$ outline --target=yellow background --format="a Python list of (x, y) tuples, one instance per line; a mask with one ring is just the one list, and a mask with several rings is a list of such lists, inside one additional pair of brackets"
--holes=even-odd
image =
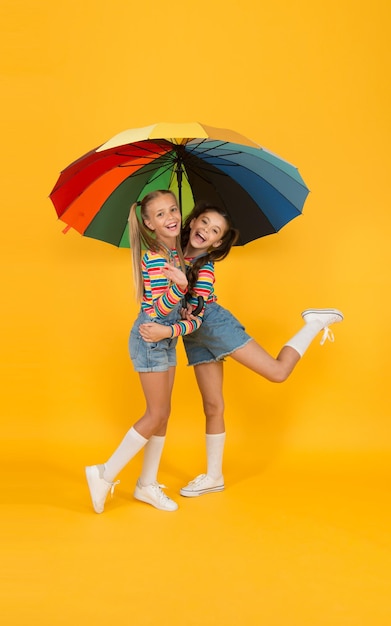
[[(2, 306), (1, 317), (2, 451), (8, 585), (3, 588), (9, 624), (36, 624), (103, 623), (110, 616), (120, 624), (312, 624), (389, 624), (390, 610), (388, 595), (390, 556), (389, 458), (391, 439), (389, 379), (390, 223), (390, 18), (387, 0), (311, 2), (307, 0), (185, 2), (72, 0), (60, 4), (46, 0), (1, 1), (2, 176), (1, 230)], [(104, 460), (145, 407), (140, 386), (127, 355), (127, 334), (138, 309), (133, 299), (129, 253), (70, 232), (64, 236), (48, 196), (63, 167), (124, 129), (160, 122), (202, 122), (238, 131), (297, 165), (311, 191), (302, 215), (277, 234), (237, 249), (216, 269), (219, 301), (231, 310), (262, 345), (274, 354), (301, 325), (300, 311), (308, 307), (339, 307), (346, 320), (335, 328), (336, 343), (320, 347), (316, 339), (288, 382), (273, 386), (232, 362), (226, 362), (225, 394), (228, 437), (225, 461), (226, 493), (181, 503), (180, 512), (172, 517), (141, 506), (126, 507), (141, 461), (125, 471), (119, 505), (101, 517), (91, 514), (83, 476), (83, 465)], [(180, 344), (172, 417), (161, 473), (174, 492), (204, 466), (203, 417), (197, 389)]]

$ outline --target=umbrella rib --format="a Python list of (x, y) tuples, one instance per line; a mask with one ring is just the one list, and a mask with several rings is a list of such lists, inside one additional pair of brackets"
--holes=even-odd
[[(216, 157), (224, 160), (224, 167), (231, 168), (236, 168), (238, 163), (227, 161), (225, 160), (224, 156), (231, 156), (231, 153), (226, 153), (223, 155), (206, 155), (205, 162), (208, 162), (208, 160), (211, 160)], [(292, 181), (300, 186), (302, 186), (288, 171), (283, 173)], [(254, 174), (254, 170), (250, 169), (245, 165), (240, 165), (243, 169)], [(223, 175), (227, 175), (221, 172), (219, 165), (213, 164), (217, 171), (218, 171)], [(269, 181), (263, 176), (259, 176), (265, 183), (270, 185)], [(280, 191), (281, 195), (289, 201), (289, 199), (286, 194)], [(273, 168), (273, 170), (277, 169), (275, 165), (270, 163), (269, 165)], [(204, 157), (198, 157), (201, 164)], [(241, 154), (241, 151), (232, 154)], [(192, 155), (195, 156), (197, 159), (197, 155)], [(290, 166), (293, 168), (295, 166)], [(200, 164), (200, 168), (202, 167)], [(208, 171), (205, 167), (206, 171)]]
[[(224, 151), (224, 153), (215, 155), (207, 155), (206, 153), (216, 149), (223, 146), (231, 144), (226, 140), (225, 142), (221, 142), (217, 145), (211, 146), (201, 152), (202, 156), (198, 157), (198, 158), (207, 160), (211, 158), (219, 157), (217, 158), (225, 159), (225, 157), (239, 155), (237, 154), (242, 154), (242, 150), (232, 151)], [(187, 153), (197, 157), (197, 154), (194, 154), (195, 150), (202, 144), (206, 142), (210, 142), (212, 140), (210, 139), (203, 139), (192, 148), (188, 149), (186, 146)], [(227, 167), (237, 167), (237, 165), (234, 161), (233, 163), (226, 161), (224, 165)], [(263, 148), (258, 148), (261, 150), (279, 159), (281, 158), (278, 156)], [(285, 172), (286, 176), (295, 182), (299, 182), (288, 172)], [(274, 163), (269, 163), (270, 166), (278, 171), (280, 171), (278, 167)], [(297, 170), (296, 167), (286, 162), (293, 169)], [(252, 172), (254, 171), (243, 165), (245, 169)]]
[[(166, 158), (167, 155), (164, 155), (165, 159), (163, 157), (155, 167), (150, 167), (149, 173), (154, 174), (159, 172), (158, 176), (150, 176), (147, 181), (149, 184), (158, 178), (163, 175), (172, 168), (172, 163), (170, 158)], [(140, 168), (140, 169), (136, 171), (131, 174), (132, 177), (143, 176), (145, 173), (145, 169), (146, 165)], [(118, 167), (131, 167), (130, 163), (129, 165), (121, 165)], [(156, 160), (155, 161), (151, 160), (148, 164), (153, 164)]]
[[(240, 154), (243, 152), (239, 151), (237, 152), (231, 152), (233, 153), (226, 152), (221, 155), (206, 155), (205, 160), (216, 157), (225, 160), (225, 157)], [(297, 183), (300, 184), (293, 176), (290, 172), (284, 171), (284, 173), (288, 178)], [(237, 167), (237, 163), (228, 161), (224, 163), (224, 166), (229, 167)], [(268, 162), (269, 165), (274, 171), (281, 172), (281, 171), (277, 165), (272, 163)], [(250, 168), (245, 165), (240, 165), (245, 169), (250, 172), (255, 172)], [(296, 167), (288, 163), (288, 164), (292, 169), (297, 171)], [(268, 153), (268, 151), (262, 148), (260, 149), (266, 153)], [(267, 182), (269, 182), (262, 176), (261, 178)]]
[[(211, 139), (202, 139), (199, 143), (187, 149), (188, 143), (186, 146), (186, 150), (188, 154), (194, 154), (195, 150), (202, 146), (206, 142), (210, 143)], [(226, 142), (221, 142), (217, 145), (210, 146), (205, 149), (201, 151), (202, 155), (206, 155), (206, 153), (212, 151), (210, 150), (215, 150), (224, 146), (229, 145), (230, 142), (224, 141)], [(240, 150), (232, 150), (229, 152), (224, 152), (221, 157), (226, 156), (234, 156), (242, 153)]]
[[(171, 169), (171, 164), (169, 164), (160, 172), (159, 172), (158, 176), (153, 176), (147, 180), (149, 184), (161, 176)], [(157, 172), (162, 169), (160, 168), (162, 167), (158, 167), (154, 170), (151, 171), (155, 173)], [(171, 171), (171, 181), (173, 176)]]
[(190, 145), (187, 143), (186, 142), (185, 147), (187, 153), (192, 154), (196, 148), (197, 148), (203, 144), (207, 141), (209, 141), (209, 139), (205, 138), (203, 139), (201, 139), (198, 143), (193, 146), (189, 148), (186, 146)]
[[(207, 161), (216, 157), (225, 160), (224, 166), (230, 168), (236, 168), (238, 163), (226, 161), (226, 157), (242, 154), (242, 151), (239, 150), (235, 151), (225, 151), (221, 154), (208, 155), (207, 152), (218, 149), (218, 148), (229, 144), (231, 142), (219, 142), (221, 144), (212, 146), (202, 151), (202, 157), (200, 156), (197, 158), (203, 159)], [(202, 139), (193, 149), (187, 149), (187, 153), (197, 157), (198, 154), (194, 154), (196, 148), (200, 146), (201, 144), (210, 140), (206, 139)], [(295, 182), (299, 182), (288, 172), (285, 173), (287, 177)], [(279, 171), (277, 166), (269, 162), (269, 164), (273, 169), (277, 169)], [(248, 171), (252, 172), (253, 171), (243, 164), (242, 167)], [(261, 148), (259, 148), (267, 153), (270, 152)], [(291, 165), (292, 169), (296, 169), (295, 166)], [(218, 169), (218, 165), (214, 167)], [(267, 182), (265, 178), (265, 182)]]
[[(157, 170), (163, 162), (163, 164), (166, 162), (171, 164), (173, 160), (173, 159), (170, 153), (168, 153), (161, 155), (157, 152), (156, 151), (155, 155), (158, 155), (158, 157), (146, 157), (148, 156), (136, 157), (140, 160), (145, 159), (146, 163), (147, 164), (151, 163), (151, 164), (158, 160), (159, 160), (159, 167), (158, 165)], [(118, 167), (122, 167), (124, 168), (128, 167), (132, 167), (133, 163), (123, 163), (118, 165)], [(124, 155), (122, 156), (126, 156), (128, 155)]]
[[(130, 146), (134, 145), (138, 147), (138, 148), (142, 148), (143, 150), (151, 155), (150, 160), (154, 160), (152, 159), (155, 158), (160, 155), (160, 151), (154, 150), (150, 148), (146, 145), (134, 144), (127, 144)], [(127, 155), (126, 151), (125, 151), (120, 150), (115, 153), (119, 156), (134, 156), (132, 155)], [(172, 144), (166, 140), (165, 139), (165, 143), (161, 141), (160, 144), (159, 143), (159, 141), (156, 141), (156, 144), (164, 146), (166, 142), (167, 143)], [(145, 158), (149, 158), (146, 155)]]
[[(169, 158), (165, 158), (161, 160), (160, 160), (158, 165), (149, 169), (149, 173), (153, 175), (147, 178), (146, 185), (153, 182), (163, 175), (172, 168), (172, 164)], [(139, 176), (143, 176), (145, 173), (144, 165), (143, 167), (136, 171), (131, 174), (132, 178)], [(119, 167), (130, 167), (130, 165), (123, 165)], [(171, 174), (171, 179), (172, 181), (173, 174)], [(150, 163), (154, 163), (154, 161), (150, 161)], [(157, 177), (155, 174), (158, 172)], [(163, 155), (166, 157), (168, 155)]]
[[(202, 165), (202, 159), (200, 159), (197, 175), (203, 180), (207, 183), (212, 183), (215, 189), (217, 190), (216, 186), (206, 176), (202, 176), (200, 172), (204, 172), (207, 173), (211, 171)], [(215, 174), (218, 174), (223, 177), (230, 177), (224, 171), (220, 170), (218, 166), (214, 166), (215, 168)], [(290, 204), (292, 204), (290, 200), (286, 195), (286, 194), (280, 191), (280, 195), (286, 199)], [(264, 177), (260, 177), (266, 185), (271, 186), (271, 185)], [(247, 190), (237, 180), (236, 183), (245, 191)], [(247, 171), (252, 172), (252, 170), (249, 170), (246, 166), (241, 166)], [(224, 165), (235, 166), (235, 164), (228, 163)], [(188, 182), (190, 182), (186, 173), (185, 171)]]

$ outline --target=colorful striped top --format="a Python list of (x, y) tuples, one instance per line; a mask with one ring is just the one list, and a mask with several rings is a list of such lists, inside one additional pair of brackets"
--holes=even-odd
[[(217, 297), (214, 292), (215, 275), (214, 270), (214, 264), (212, 261), (208, 261), (205, 265), (200, 268), (198, 275), (197, 281), (194, 287), (194, 296), (189, 300), (193, 306), (197, 306), (197, 297), (202, 296), (206, 304), (217, 301)], [(190, 267), (194, 259), (186, 257), (185, 259), (186, 267)]]
[[(205, 305), (217, 300), (214, 290), (215, 275), (214, 274), (214, 263), (209, 260), (199, 271), (197, 281), (194, 287), (193, 294), (189, 299), (189, 303), (195, 308), (198, 303), (197, 297), (202, 296), (204, 300), (204, 306), (202, 310), (195, 319), (190, 321), (186, 320), (181, 320), (171, 326), (173, 337), (190, 334), (201, 326), (203, 319), (205, 309)], [(193, 259), (188, 257), (185, 260), (187, 268), (191, 266)]]
[[(144, 292), (141, 304), (141, 308), (152, 319), (156, 320), (164, 318), (174, 309), (183, 298), (187, 290), (182, 290), (178, 285), (171, 283), (161, 271), (167, 260), (161, 253), (149, 250), (143, 254), (141, 265), (144, 287)], [(178, 254), (176, 250), (171, 250), (171, 261), (176, 267), (180, 266)]]

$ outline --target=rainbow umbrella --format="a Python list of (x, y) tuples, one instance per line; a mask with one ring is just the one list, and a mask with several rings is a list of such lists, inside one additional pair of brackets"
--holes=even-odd
[(240, 232), (238, 246), (278, 231), (285, 225), (300, 214), (309, 191), (296, 167), (234, 131), (210, 127), (199, 123), (177, 124), (160, 123), (145, 127), (123, 131), (102, 145), (84, 155), (64, 169), (50, 195), (59, 218), (67, 224), (66, 231), (72, 228), (83, 235), (107, 242), (120, 247), (129, 247), (128, 218), (130, 206), (150, 191), (158, 189), (170, 189), (176, 194), (184, 217), (191, 211), (195, 202), (206, 201), (224, 208), (230, 215), (235, 226)]

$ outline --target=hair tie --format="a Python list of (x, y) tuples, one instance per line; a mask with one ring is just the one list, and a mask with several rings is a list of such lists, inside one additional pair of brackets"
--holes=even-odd
[(141, 206), (142, 204), (142, 202), (141, 201), (137, 201), (136, 204), (137, 206)]

